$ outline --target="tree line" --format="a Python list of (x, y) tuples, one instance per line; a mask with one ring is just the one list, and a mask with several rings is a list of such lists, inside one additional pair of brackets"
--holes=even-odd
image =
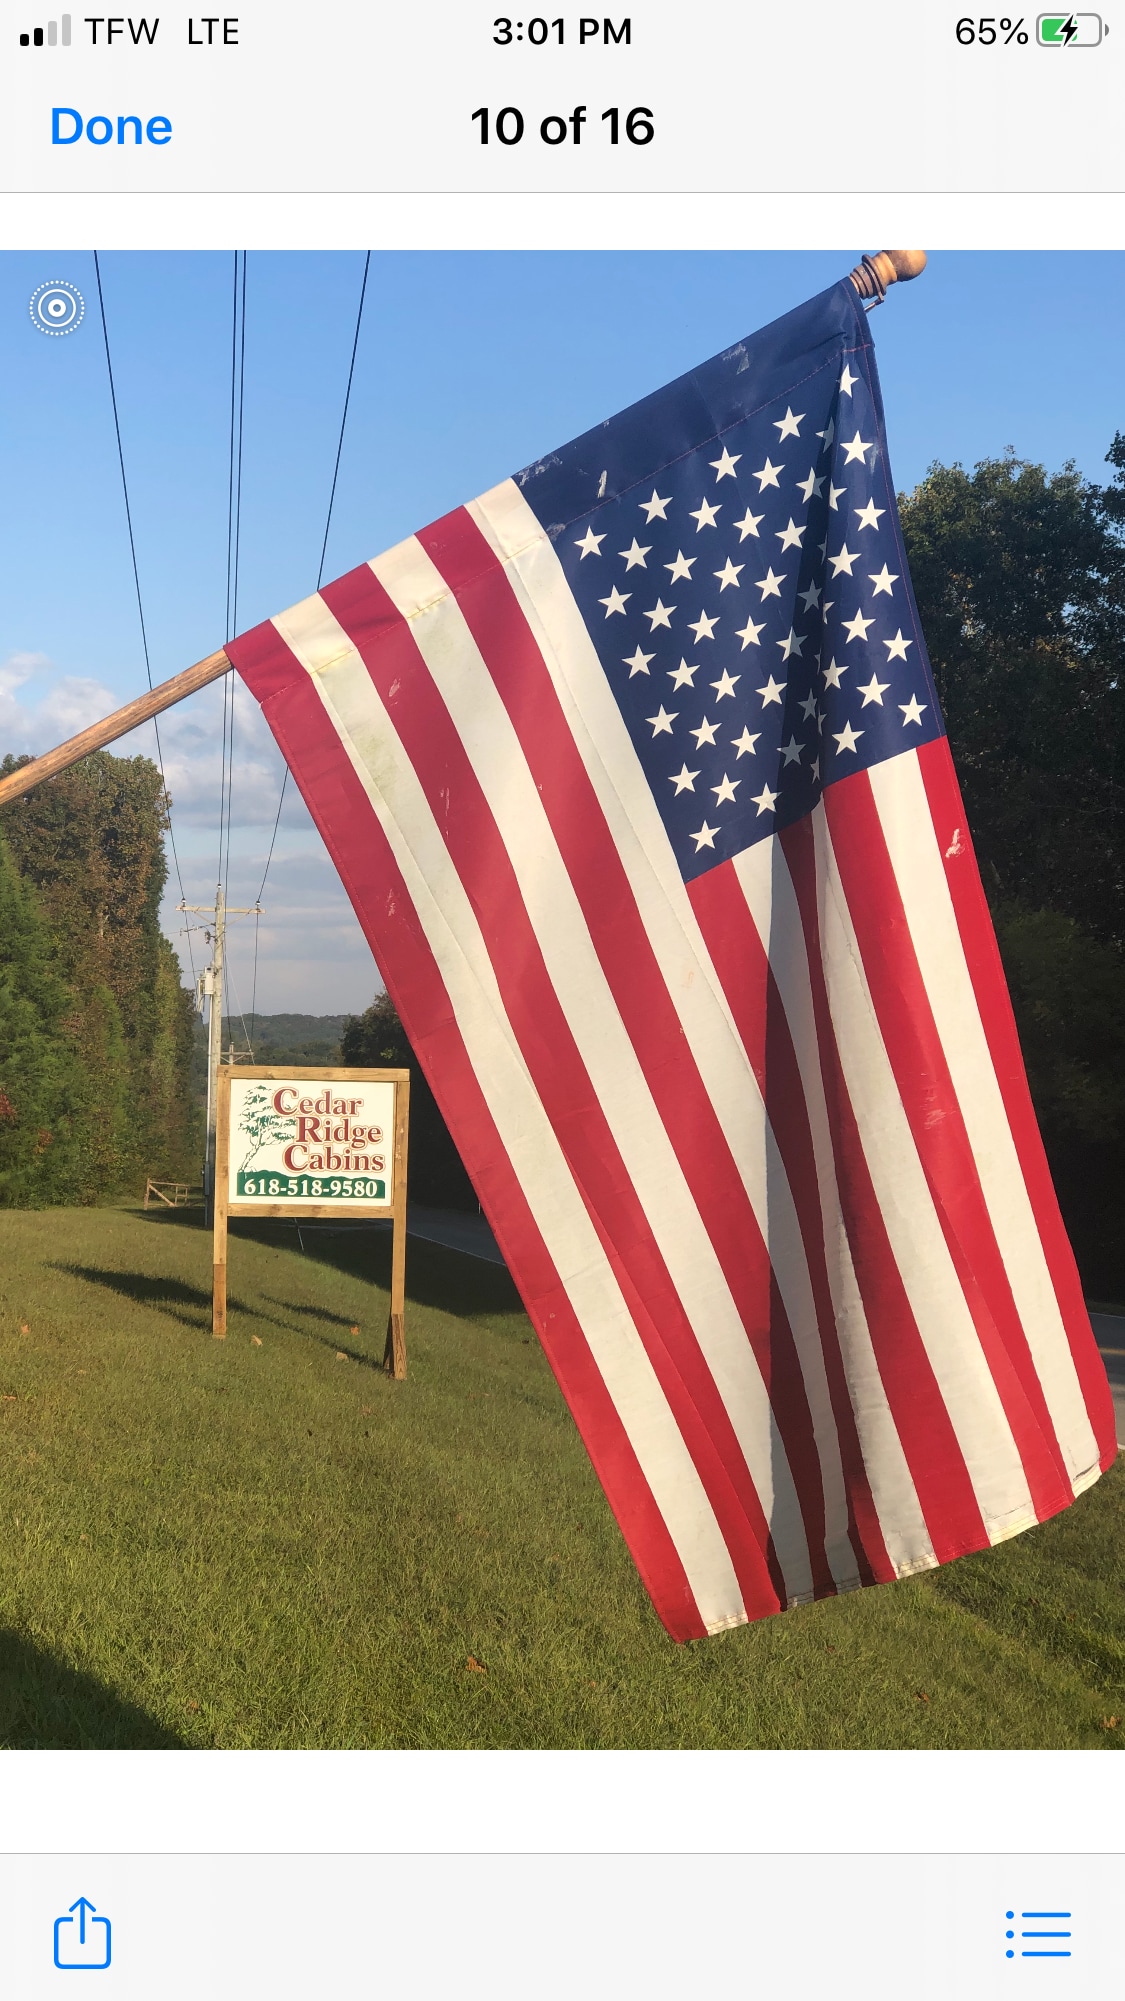
[[(159, 904), (168, 874), (163, 843), (168, 807), (160, 773), (150, 760), (98, 753), (0, 810), (0, 1204), (11, 1206), (94, 1202), (122, 1191), (139, 1192), (145, 1177), (195, 1179), (201, 1151), (200, 1121), (190, 1085), (193, 1015), (174, 950), (159, 928)], [(1, 776), (28, 760), (8, 756), (0, 764)]]

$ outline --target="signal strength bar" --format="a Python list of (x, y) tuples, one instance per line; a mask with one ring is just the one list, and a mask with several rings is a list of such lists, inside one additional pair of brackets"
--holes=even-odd
[(71, 43), (71, 15), (63, 14), (60, 22), (48, 21), (45, 32), (42, 26), (20, 34), (19, 41), (21, 47), (32, 46), (36, 47), (61, 45), (68, 47)]

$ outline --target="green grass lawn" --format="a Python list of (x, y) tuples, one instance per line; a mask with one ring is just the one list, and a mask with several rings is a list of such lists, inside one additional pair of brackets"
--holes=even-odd
[(291, 1227), (244, 1223), (231, 1232), (229, 1339), (210, 1338), (210, 1243), (197, 1214), (117, 1209), (0, 1214), (0, 1744), (6, 1747), (689, 1746), (847, 1747), (1112, 1746), (1123, 1741), (1125, 1709), (1125, 1481), (1120, 1464), (1061, 1518), (996, 1550), (907, 1583), (874, 1589), (679, 1648), (653, 1615), (551, 1374), (504, 1273), (413, 1242), (409, 1254), (409, 1381), (396, 1385), (381, 1373), (390, 1247), (383, 1239), (307, 1238), (303, 1256)]

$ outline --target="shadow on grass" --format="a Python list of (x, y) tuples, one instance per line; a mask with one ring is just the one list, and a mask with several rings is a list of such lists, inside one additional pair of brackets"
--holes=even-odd
[(72, 1669), (11, 1630), (0, 1630), (0, 1747), (10, 1749), (186, 1749), (185, 1742), (137, 1706), (120, 1699), (113, 1691), (92, 1677)]
[[(506, 1268), (410, 1236), (407, 1253), (407, 1298), (460, 1317), (519, 1311), (523, 1304)], [(389, 1290), (392, 1238), (387, 1227), (367, 1228), (360, 1224), (319, 1232), (314, 1222), (302, 1224), (300, 1243), (295, 1222), (243, 1218), (230, 1221), (230, 1235), (292, 1252)], [(162, 1213), (137, 1211), (140, 1220), (156, 1229), (199, 1229), (202, 1211), (170, 1210)]]
[[(51, 1268), (86, 1282), (99, 1285), (141, 1305), (152, 1307), (196, 1331), (211, 1328), (212, 1298), (210, 1292), (170, 1277), (154, 1276), (140, 1272), (97, 1268), (68, 1262), (55, 1264)], [(232, 1296), (228, 1301), (229, 1310), (256, 1313), (259, 1318), (271, 1318)], [(177, 1307), (195, 1311), (176, 1311)]]
[[(406, 1271), (408, 1300), (461, 1317), (516, 1311), (523, 1308), (516, 1287), (505, 1268), (414, 1237), (408, 1237)], [(392, 1242), (390, 1230), (336, 1229), (322, 1234), (309, 1225), (302, 1226), (304, 1257), (389, 1290)], [(267, 1220), (254, 1222), (241, 1221), (238, 1231), (272, 1246), (301, 1252), (293, 1228)]]

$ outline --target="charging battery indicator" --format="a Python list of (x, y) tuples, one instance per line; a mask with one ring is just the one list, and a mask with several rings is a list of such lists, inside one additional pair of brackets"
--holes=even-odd
[(1046, 47), (1090, 47), (1100, 45), (1104, 35), (1104, 24), (1099, 14), (1087, 12), (1058, 13), (1040, 14), (1037, 20), (1037, 42)]

